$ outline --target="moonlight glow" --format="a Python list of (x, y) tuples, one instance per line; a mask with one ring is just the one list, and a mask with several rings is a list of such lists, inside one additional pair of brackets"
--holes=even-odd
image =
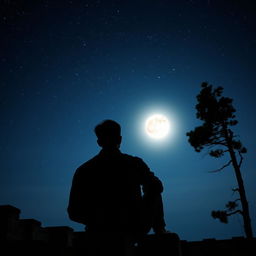
[(163, 115), (159, 114), (156, 114), (151, 116), (146, 120), (145, 127), (146, 132), (151, 138), (156, 139), (161, 139), (167, 136), (169, 132), (170, 128), (170, 124), (168, 119)]

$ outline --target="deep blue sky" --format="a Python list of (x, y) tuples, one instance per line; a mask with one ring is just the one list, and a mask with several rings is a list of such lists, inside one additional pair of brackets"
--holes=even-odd
[[(186, 133), (201, 123), (195, 117), (196, 96), (199, 92), (201, 83), (207, 80), (211, 85), (224, 87), (224, 96), (233, 97), (239, 123), (234, 129), (248, 150), (242, 167), (242, 171), (250, 207), (253, 227), (256, 233), (256, 214), (255, 129), (256, 90), (255, 83), (256, 36), (256, 11), (252, 1), (182, 1), (145, 0), (127, 1), (63, 1), (1, 1), (0, 38), (1, 91), (0, 150), (1, 171), (0, 176), (0, 204), (11, 204), (21, 209), (21, 218), (35, 218), (42, 222), (42, 226), (67, 225), (81, 231), (84, 227), (69, 220), (66, 211), (71, 182), (75, 169), (99, 151), (93, 131), (95, 125), (106, 118), (114, 119), (122, 125), (123, 144), (121, 148), (123, 152), (141, 157), (164, 183), (165, 189), (163, 194), (167, 229), (178, 233), (181, 239), (198, 240), (205, 238), (229, 238), (243, 235), (243, 225), (241, 216), (231, 216), (229, 224), (223, 224), (210, 216), (211, 210), (224, 209), (226, 202), (238, 198), (230, 191), (237, 185), (232, 167), (218, 173), (208, 173), (226, 163), (226, 159), (212, 159), (204, 153), (196, 153), (187, 140)], [(162, 143), (152, 143), (141, 130), (147, 116), (156, 111), (165, 113), (170, 117), (174, 132)]]

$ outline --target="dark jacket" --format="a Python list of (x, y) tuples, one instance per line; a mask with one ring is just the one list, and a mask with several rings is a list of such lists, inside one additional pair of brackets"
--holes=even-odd
[(99, 154), (79, 167), (74, 174), (70, 195), (68, 209), (68, 213), (71, 220), (84, 224), (88, 229), (97, 230), (102, 230), (106, 229), (114, 231), (138, 231), (143, 220), (142, 199), (142, 195), (158, 195), (164, 190), (161, 182), (140, 158), (121, 153), (119, 150), (110, 152), (102, 150)]

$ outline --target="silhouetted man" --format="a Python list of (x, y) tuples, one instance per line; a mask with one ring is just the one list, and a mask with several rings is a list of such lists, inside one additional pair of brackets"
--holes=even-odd
[(136, 241), (144, 234), (148, 233), (152, 227), (155, 233), (165, 233), (165, 226), (161, 193), (164, 190), (161, 182), (140, 158), (121, 153), (119, 149), (122, 140), (121, 133), (121, 128), (119, 124), (111, 120), (106, 120), (95, 127), (95, 132), (98, 139), (98, 144), (102, 149), (99, 154), (83, 164), (77, 169), (74, 175), (70, 195), (68, 209), (68, 213), (71, 220), (84, 224), (89, 238), (90, 255), (129, 255), (129, 250)]

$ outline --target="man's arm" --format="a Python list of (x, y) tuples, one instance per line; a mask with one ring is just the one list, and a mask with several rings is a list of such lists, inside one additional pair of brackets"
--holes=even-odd
[(141, 175), (142, 175), (142, 183), (144, 212), (145, 216), (148, 220), (148, 224), (152, 227), (155, 233), (158, 234), (164, 233), (166, 232), (165, 227), (166, 226), (164, 218), (164, 212), (162, 198), (161, 194), (163, 191), (163, 185), (159, 178), (154, 175), (154, 174), (148, 167), (141, 159), (139, 159)]
[(83, 191), (83, 187), (81, 183), (81, 177), (79, 169), (77, 169), (74, 175), (70, 192), (69, 201), (67, 210), (69, 218), (73, 221), (80, 223), (85, 224), (86, 220), (85, 214), (84, 203), (85, 203), (82, 197), (84, 195)]
[(138, 158), (137, 157), (138, 168), (139, 174), (140, 172), (140, 177), (142, 188), (144, 194), (154, 195), (154, 194), (158, 195), (162, 193), (163, 191), (163, 185), (160, 179), (153, 173), (142, 159)]

